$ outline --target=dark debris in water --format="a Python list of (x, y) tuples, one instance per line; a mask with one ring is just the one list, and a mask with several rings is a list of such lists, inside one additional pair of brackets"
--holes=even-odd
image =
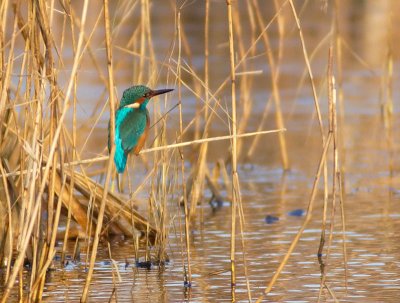
[(151, 261), (136, 261), (135, 265), (136, 265), (137, 268), (142, 268), (150, 270), (152, 266), (152, 265)]
[(148, 261), (150, 260), (144, 261), (136, 260), (135, 262), (135, 266), (138, 268), (142, 268), (150, 270), (151, 269), (155, 266), (157, 267), (161, 267), (164, 266), (169, 263), (169, 259), (168, 259), (164, 261)]
[(209, 203), (209, 204), (211, 207), (213, 211), (215, 211), (223, 207), (224, 202), (219, 200), (213, 199), (211, 199)]
[(300, 217), (304, 215), (305, 214), (305, 210), (301, 209), (297, 209), (293, 210), (289, 212), (288, 211), (288, 216)]
[(76, 262), (72, 260), (66, 260), (64, 263), (64, 269), (67, 270), (72, 270), (76, 269), (79, 264), (79, 262)]
[[(305, 216), (306, 211), (302, 209), (296, 209), (287, 213), (288, 216), (295, 217), (302, 217), (304, 214)], [(277, 216), (271, 215), (267, 215), (265, 218), (265, 222), (268, 224), (272, 224), (280, 220), (281, 219)]]
[(268, 224), (272, 224), (280, 220), (279, 219), (279, 218), (275, 216), (269, 215), (268, 214), (265, 218), (265, 222)]

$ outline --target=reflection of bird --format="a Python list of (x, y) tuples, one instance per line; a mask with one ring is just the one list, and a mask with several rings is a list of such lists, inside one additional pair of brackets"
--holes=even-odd
[[(152, 97), (172, 91), (174, 89), (166, 89), (154, 90), (142, 85), (133, 86), (125, 90), (115, 115), (115, 151), (114, 160), (118, 173), (123, 173), (125, 169), (128, 155), (132, 150), (137, 155), (138, 155), (143, 146), (148, 133), (150, 122), (149, 113), (146, 107), (149, 101)], [(110, 126), (109, 124), (108, 143), (109, 152), (111, 150), (110, 131)]]

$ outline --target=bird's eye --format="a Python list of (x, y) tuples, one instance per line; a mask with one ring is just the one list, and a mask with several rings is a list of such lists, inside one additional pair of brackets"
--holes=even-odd
[(150, 97), (150, 92), (149, 94), (148, 92), (144, 94), (143, 97), (146, 98)]

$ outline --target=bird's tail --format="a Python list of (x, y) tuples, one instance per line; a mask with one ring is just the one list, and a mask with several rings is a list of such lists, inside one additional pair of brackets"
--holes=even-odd
[(124, 172), (126, 165), (127, 160), (127, 156), (124, 151), (120, 152), (118, 152), (117, 149), (114, 156), (114, 160), (116, 167), (118, 173), (121, 174)]

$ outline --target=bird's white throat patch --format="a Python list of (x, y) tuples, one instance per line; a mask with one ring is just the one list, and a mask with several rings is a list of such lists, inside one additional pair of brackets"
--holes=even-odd
[(124, 106), (126, 108), (132, 108), (136, 109), (140, 107), (140, 103), (136, 102), (135, 103)]

